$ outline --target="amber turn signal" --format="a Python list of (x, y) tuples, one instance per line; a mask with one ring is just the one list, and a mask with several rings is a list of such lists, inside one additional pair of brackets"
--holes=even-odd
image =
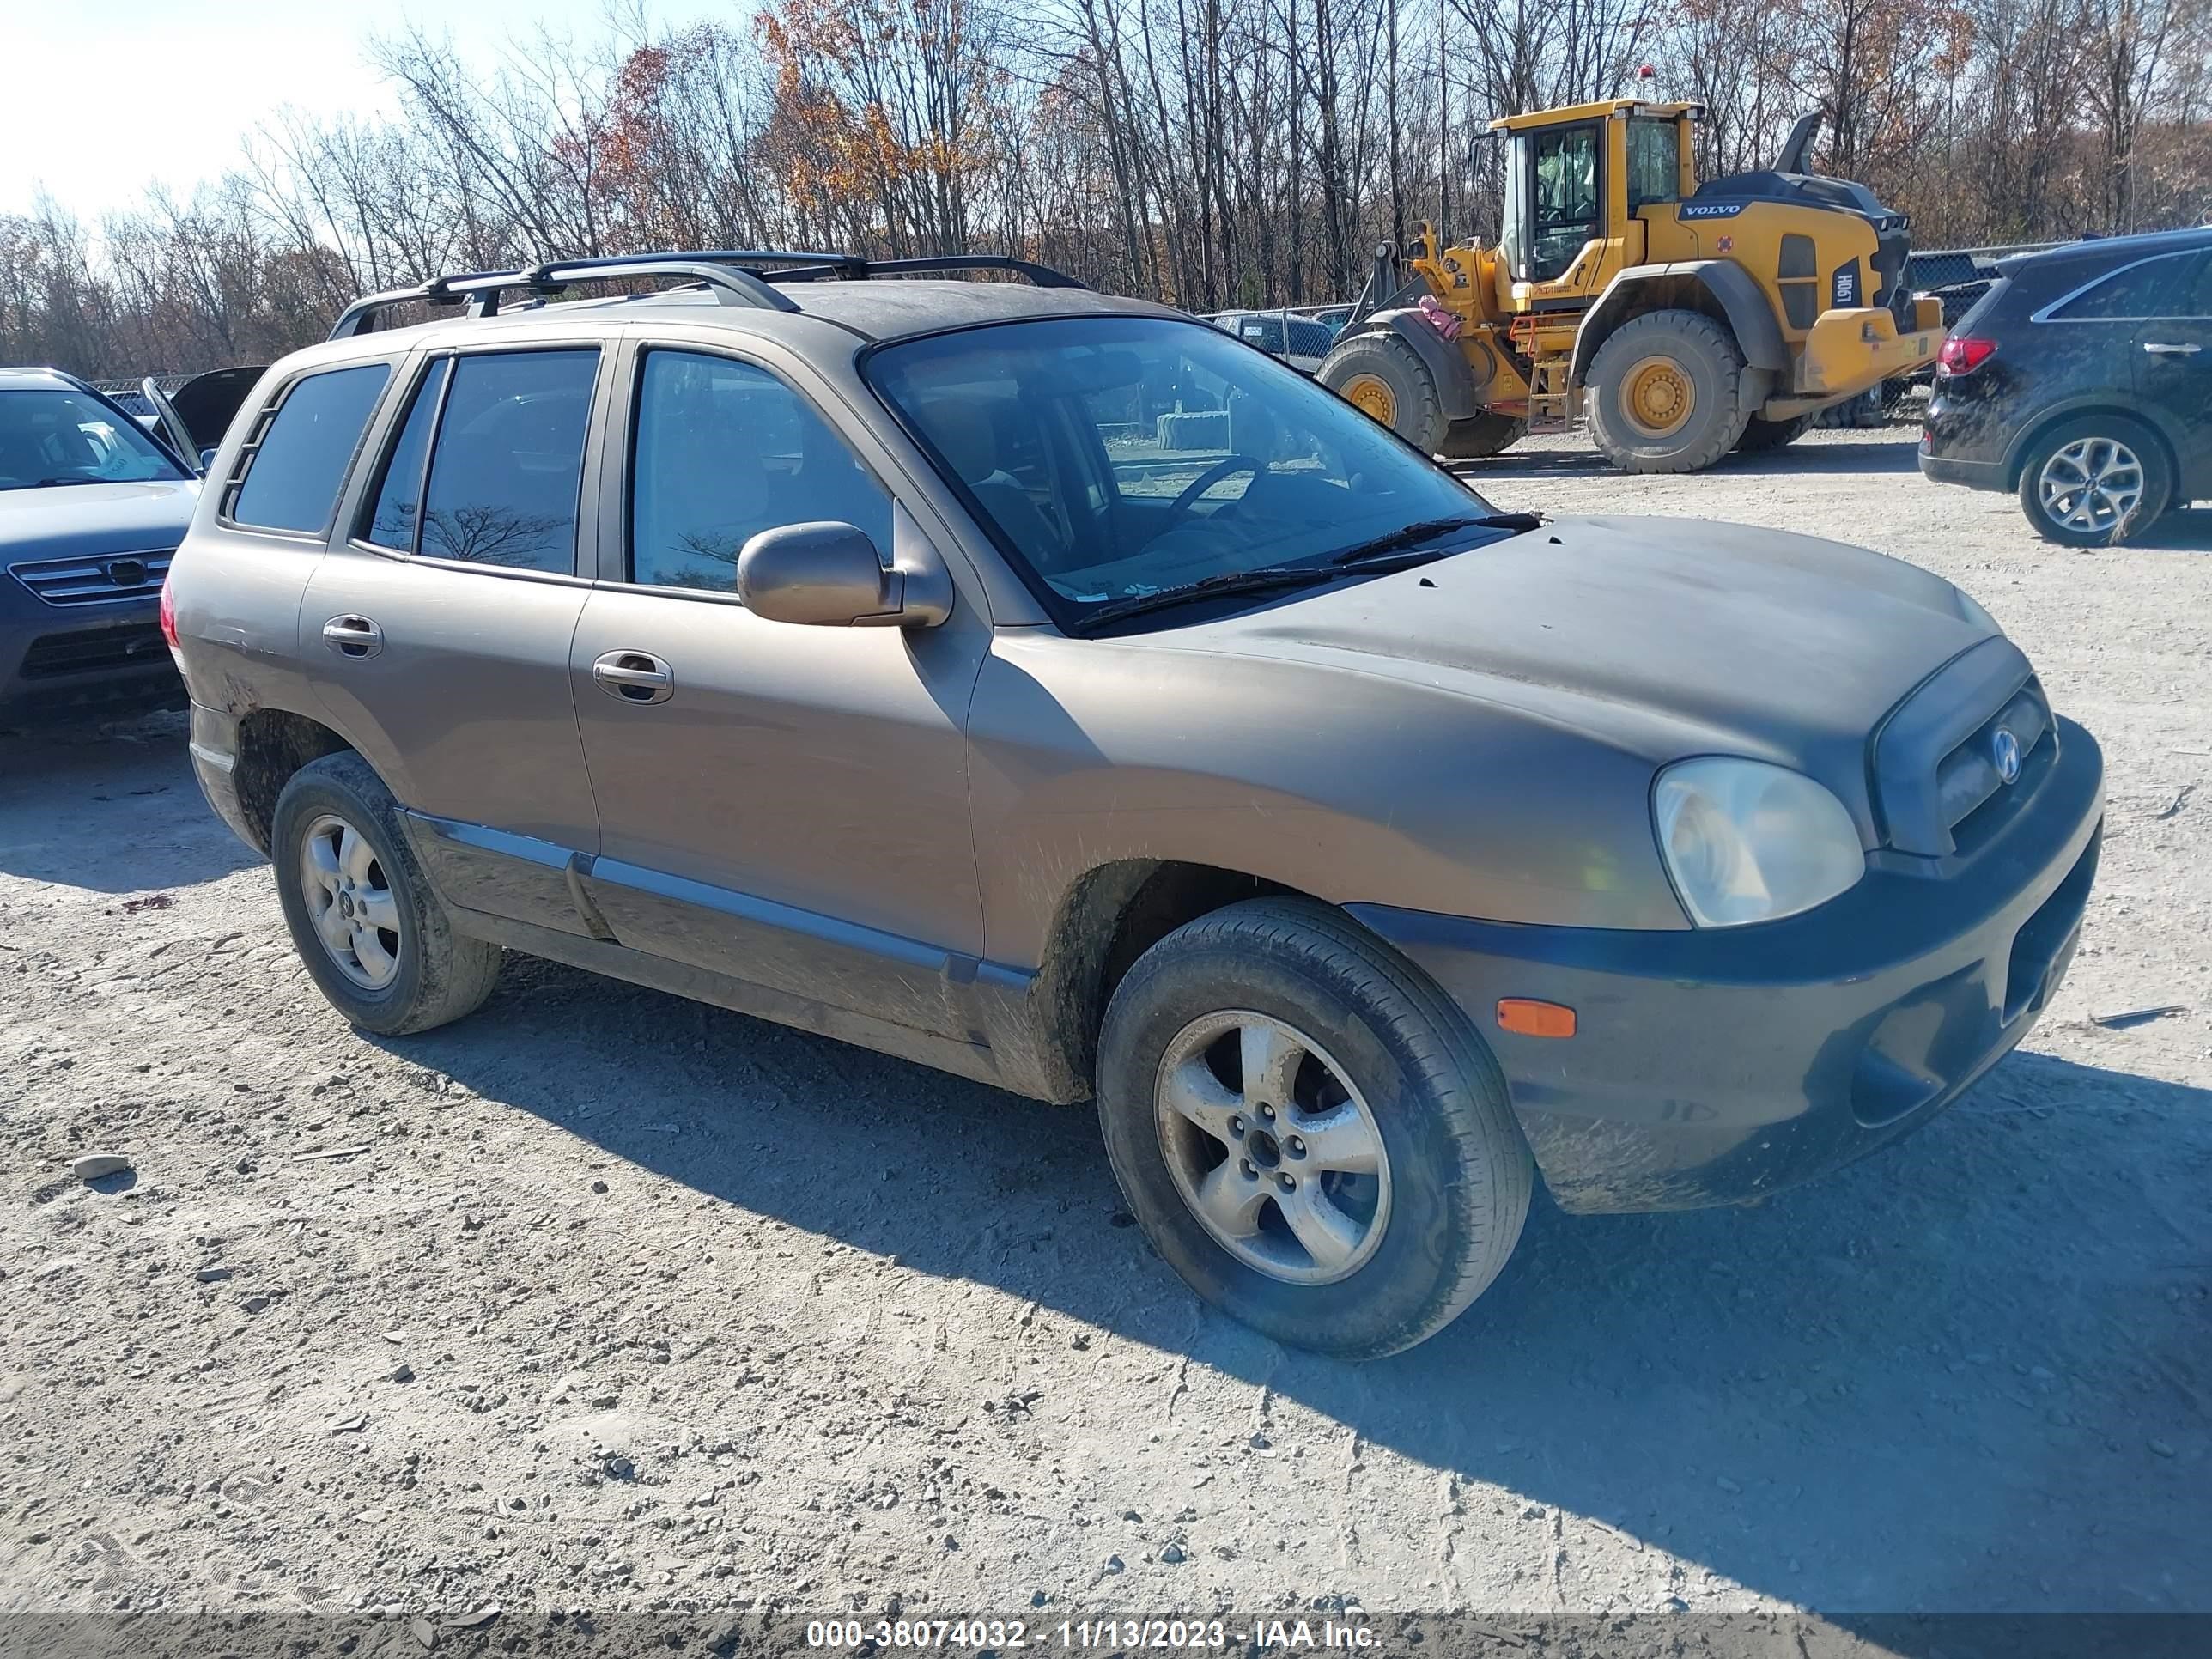
[(1521, 1035), (1545, 1038), (1568, 1038), (1577, 1034), (1577, 1012), (1570, 1006), (1533, 999), (1507, 998), (1498, 1000), (1496, 1010), (1498, 1024), (1502, 1030)]

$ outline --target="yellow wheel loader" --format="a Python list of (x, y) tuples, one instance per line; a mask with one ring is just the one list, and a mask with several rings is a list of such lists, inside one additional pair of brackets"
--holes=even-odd
[(1426, 452), (1454, 459), (1494, 455), (1528, 430), (1562, 430), (1583, 419), (1607, 460), (1628, 472), (1688, 472), (1708, 467), (1732, 451), (1774, 449), (1798, 436), (1820, 409), (1934, 360), (1943, 337), (1940, 302), (1906, 289), (1907, 219), (1882, 207), (1865, 185), (1803, 172), (1820, 118), (1799, 120), (1773, 169), (1696, 182), (1692, 127), (1701, 106), (1616, 100), (1506, 118), (1491, 125), (1505, 135), (1506, 209), (1497, 244), (1441, 246), (1433, 228), (1422, 225), (1406, 276), (1385, 246), (1354, 318), (1316, 371), (1319, 381)]

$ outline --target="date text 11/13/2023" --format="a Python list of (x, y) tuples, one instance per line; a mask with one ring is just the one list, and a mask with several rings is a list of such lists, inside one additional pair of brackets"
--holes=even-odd
[(1328, 1620), (1148, 1618), (1122, 1617), (1032, 1625), (1025, 1620), (981, 1618), (929, 1620), (829, 1620), (809, 1621), (805, 1634), (809, 1648), (832, 1650), (918, 1650), (954, 1652), (1044, 1649), (1076, 1652), (1143, 1650), (1208, 1651), (1227, 1650), (1374, 1651), (1380, 1648), (1381, 1633), (1370, 1626)]

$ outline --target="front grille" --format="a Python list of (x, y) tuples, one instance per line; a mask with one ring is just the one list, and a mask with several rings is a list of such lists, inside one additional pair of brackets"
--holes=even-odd
[[(1960, 851), (1968, 850), (1978, 837), (1979, 815), (2007, 790), (2031, 790), (2055, 755), (2057, 734), (2039, 681), (2031, 679), (2012, 700), (1937, 763), (1936, 789), (1942, 818)], [(1999, 754), (2000, 733), (2010, 735), (2015, 771), (2009, 783), (2002, 773)]]
[(157, 594), (176, 550), (168, 549), (19, 562), (8, 568), (15, 580), (46, 603), (63, 606), (150, 598)]
[(166, 660), (166, 644), (157, 624), (131, 624), (115, 627), (90, 629), (44, 636), (33, 641), (22, 659), (19, 674), (26, 680), (53, 678), (90, 672), (139, 666)]
[(2055, 763), (2058, 734), (2045, 693), (2025, 658), (2011, 641), (1998, 635), (1984, 641), (1947, 665), (1894, 709), (1875, 738), (1872, 754), (1874, 794), (1885, 846), (1897, 852), (1936, 859), (1970, 851), (1983, 844), (2033, 797)]

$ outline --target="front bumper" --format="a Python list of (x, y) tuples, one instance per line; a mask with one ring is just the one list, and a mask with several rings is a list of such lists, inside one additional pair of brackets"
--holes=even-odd
[[(1867, 875), (1851, 891), (1807, 915), (1745, 928), (1650, 932), (1531, 927), (1355, 904), (1351, 910), (1419, 964), (1473, 1017), (1495, 1053), (1546, 1182), (1564, 1209), (1590, 1212), (1680, 1209), (1754, 1200), (1853, 1159), (1928, 1121), (2025, 1037), (2071, 963), (2098, 860), (2103, 811), (2101, 751), (2086, 730), (2061, 719), (2057, 760), (1969, 856), (1938, 861), (1875, 854)], [(1539, 1038), (1498, 1030), (1495, 1006), (1505, 997), (1540, 999), (1575, 1008), (1579, 1029), (1567, 1039)]]
[(64, 609), (9, 591), (15, 585), (0, 574), (0, 726), (31, 725), (129, 712), (184, 701), (184, 688), (158, 628), (157, 601), (152, 595), (144, 605), (90, 605)]

